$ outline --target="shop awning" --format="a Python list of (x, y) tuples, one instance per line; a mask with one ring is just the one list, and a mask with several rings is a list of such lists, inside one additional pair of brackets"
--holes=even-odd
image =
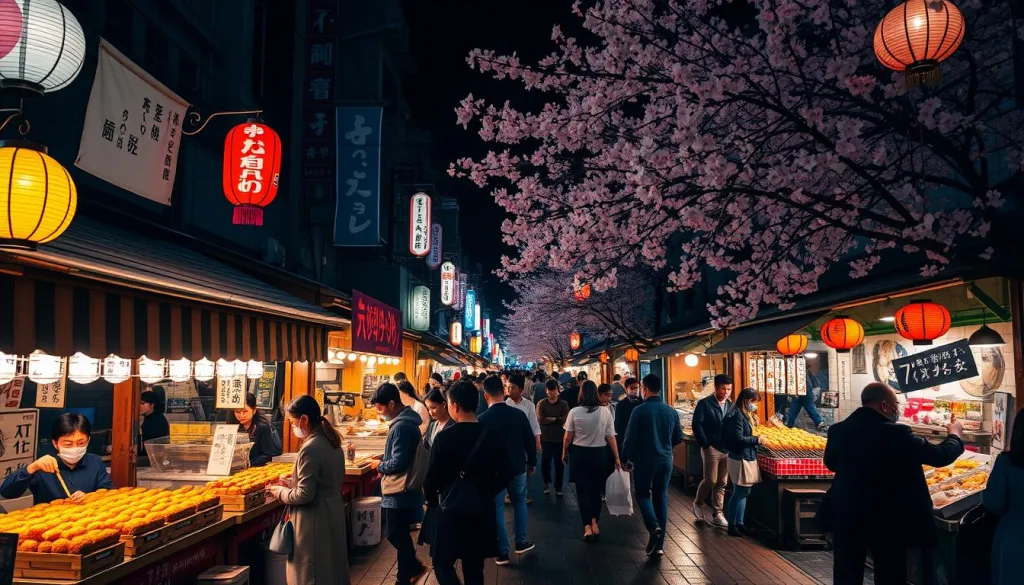
[(702, 337), (686, 337), (681, 339), (670, 341), (654, 347), (641, 355), (641, 360), (645, 361), (669, 357), (677, 353), (690, 351), (696, 348), (703, 348), (707, 336)]
[(737, 352), (774, 350), (779, 339), (787, 335), (795, 333), (829, 312), (826, 310), (809, 312), (796, 316), (738, 327), (722, 340), (704, 351), (708, 354), (716, 354)]
[(37, 348), (56, 355), (70, 355), (78, 351), (97, 358), (113, 353), (123, 357), (236, 359), (299, 361), (325, 359), (327, 331), (346, 326), (349, 322), (320, 307), (271, 286), (233, 268), (177, 244), (96, 222), (87, 218), (78, 218), (61, 238), (34, 251), (12, 252), (8, 260), (28, 267), (24, 275), (0, 275), (0, 298), (13, 299), (11, 303), (0, 303), (0, 349), (26, 355)]
[(438, 352), (428, 348), (421, 348), (417, 355), (417, 360), (432, 360), (442, 365), (451, 366), (458, 366), (462, 365), (460, 362), (448, 357), (442, 352)]

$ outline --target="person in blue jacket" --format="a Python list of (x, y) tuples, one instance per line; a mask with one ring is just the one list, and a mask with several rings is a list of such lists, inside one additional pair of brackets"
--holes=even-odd
[(668, 512), (668, 490), (673, 468), (673, 448), (683, 442), (683, 433), (678, 413), (661, 398), (661, 379), (652, 373), (642, 379), (644, 401), (633, 410), (626, 431), (620, 455), (621, 461), (628, 461), (627, 468), (632, 468), (637, 503), (650, 536), (646, 549), (647, 556), (664, 556), (664, 543)]
[[(102, 459), (98, 455), (87, 453), (91, 430), (90, 421), (85, 416), (75, 413), (64, 413), (58, 417), (52, 428), (51, 439), (59, 457), (45, 455), (8, 476), (0, 486), (0, 496), (10, 499), (21, 497), (27, 489), (32, 493), (34, 504), (48, 503), (55, 500), (69, 498), (76, 502), (82, 502), (88, 493), (101, 489), (110, 489), (114, 487)], [(68, 493), (64, 490), (56, 473), (59, 473), (67, 487)]]
[[(386, 382), (377, 389), (371, 400), (383, 420), (391, 421), (384, 452), (380, 458), (371, 463), (371, 467), (383, 476), (399, 476), (411, 470), (418, 447), (422, 439), (420, 428), (422, 418), (413, 409), (404, 405), (398, 387)], [(417, 559), (415, 547), (410, 532), (410, 525), (416, 522), (417, 513), (421, 511), (425, 499), (421, 490), (408, 490), (400, 493), (383, 495), (381, 503), (386, 527), (386, 537), (397, 553), (397, 582), (404, 585), (416, 582), (428, 569)]]

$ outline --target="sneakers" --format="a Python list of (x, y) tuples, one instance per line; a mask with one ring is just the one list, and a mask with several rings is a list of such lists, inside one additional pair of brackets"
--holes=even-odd
[(662, 528), (657, 528), (651, 532), (648, 543), (645, 549), (646, 556), (652, 556), (656, 554), (663, 532)]
[(727, 531), (727, 532), (729, 536), (737, 537), (741, 537), (744, 535), (735, 526), (730, 526)]
[(510, 564), (509, 554), (500, 554), (495, 560), (495, 564), (498, 566), (506, 566)]
[(549, 484), (545, 484), (545, 486), (543, 492), (544, 495), (550, 495), (552, 491), (551, 487)]
[(706, 521), (705, 513), (702, 505), (695, 501), (693, 502), (692, 509), (693, 513), (696, 519), (697, 524)]
[(663, 549), (659, 549), (654, 552), (655, 556), (661, 557), (665, 555), (665, 551)]
[(728, 527), (729, 523), (722, 512), (716, 513), (711, 521), (713, 525), (721, 527)]
[(526, 501), (526, 505), (532, 505), (533, 503), (533, 502), (532, 498), (527, 497)]
[(535, 548), (536, 544), (531, 542), (527, 541), (522, 543), (515, 543), (515, 553), (518, 555), (522, 555), (527, 553), (531, 551)]
[(560, 490), (559, 490), (555, 492), (556, 497), (563, 497), (563, 492)]
[(826, 424), (824, 422), (820, 423), (816, 426), (816, 430), (820, 431), (824, 431), (828, 428)]

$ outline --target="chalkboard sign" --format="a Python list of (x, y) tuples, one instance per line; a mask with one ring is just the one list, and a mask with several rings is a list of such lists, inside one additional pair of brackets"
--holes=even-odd
[(7, 533), (0, 533), (0, 585), (12, 585), (14, 576), (15, 562), (19, 534)]
[(238, 429), (237, 425), (217, 425), (214, 432), (213, 442), (208, 460), (207, 475), (225, 476), (230, 474), (231, 466), (234, 453)]
[(977, 376), (978, 370), (974, 357), (967, 340), (961, 340), (950, 344), (927, 349), (916, 354), (895, 359), (892, 363), (898, 384), (897, 390), (909, 392), (938, 386)]
[(262, 409), (272, 410), (274, 406), (274, 401), (276, 385), (277, 363), (269, 363), (264, 365), (263, 375), (254, 381), (253, 386), (253, 393), (256, 399), (257, 408)]

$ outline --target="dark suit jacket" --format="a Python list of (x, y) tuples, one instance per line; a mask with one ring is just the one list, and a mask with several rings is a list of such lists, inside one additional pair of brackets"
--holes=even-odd
[[(753, 436), (751, 423), (739, 409), (733, 408), (725, 417), (721, 425), (721, 443), (723, 447), (714, 444), (716, 449), (727, 452), (730, 459), (737, 460), (756, 461), (756, 450), (758, 443), (758, 438)], [(718, 408), (716, 404), (713, 408)]]
[(937, 467), (949, 465), (963, 453), (964, 445), (960, 437), (950, 436), (936, 446), (913, 434), (908, 426), (894, 423), (870, 408), (861, 407), (846, 419), (830, 428), (824, 458), (825, 465), (836, 474), (832, 486), (831, 525), (837, 538), (864, 540), (874, 545), (898, 544), (908, 546), (932, 546), (935, 542), (933, 507), (921, 465)]
[(731, 404), (727, 401), (724, 413), (716, 398), (713, 394), (698, 401), (692, 418), (692, 430), (699, 446), (704, 449), (714, 446), (719, 452), (728, 452), (728, 446), (723, 439), (723, 421), (726, 415), (732, 408)]
[(488, 408), (486, 412), (479, 416), (479, 422), (485, 425), (498, 436), (502, 438), (506, 448), (508, 471), (508, 476), (513, 477), (527, 472), (527, 467), (536, 467), (536, 439), (529, 421), (525, 413), (504, 403), (498, 403)]

